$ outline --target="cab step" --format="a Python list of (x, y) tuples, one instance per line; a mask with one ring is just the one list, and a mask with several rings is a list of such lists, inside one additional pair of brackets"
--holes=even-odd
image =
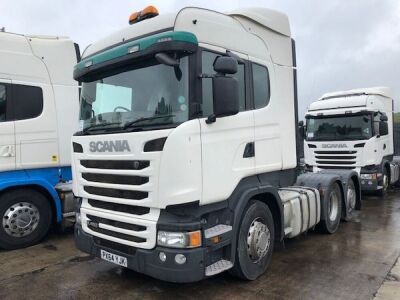
[(229, 225), (219, 224), (215, 226), (204, 231), (205, 237), (207, 239), (224, 234), (230, 231), (232, 231), (232, 226)]
[(206, 268), (205, 275), (208, 276), (212, 276), (220, 273), (229, 269), (233, 267), (233, 263), (231, 261), (225, 260), (220, 260), (211, 265)]

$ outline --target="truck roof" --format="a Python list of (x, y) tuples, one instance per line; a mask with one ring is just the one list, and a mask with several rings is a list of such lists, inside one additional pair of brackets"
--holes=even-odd
[(333, 98), (347, 97), (349, 96), (370, 95), (377, 95), (392, 99), (392, 92), (390, 88), (386, 87), (374, 87), (370, 88), (366, 88), (354, 89), (345, 91), (341, 91), (329, 93), (324, 94), (319, 100), (325, 100)]
[[(271, 9), (261, 8), (241, 8), (226, 14), (206, 9), (195, 7), (185, 7), (179, 11), (172, 13), (160, 14), (159, 16), (136, 23), (111, 34), (87, 47), (83, 54), (83, 58), (90, 56), (131, 40), (137, 39), (152, 34), (154, 34), (169, 30), (173, 31), (177, 28), (190, 28), (192, 22), (196, 20), (204, 17), (207, 22), (212, 22), (221, 29), (222, 35), (228, 28), (240, 31), (248, 30), (244, 24), (242, 24), (242, 20), (250, 21), (252, 24), (256, 24), (273, 32), (291, 43), (290, 35), (291, 35), (288, 17), (284, 14)], [(282, 46), (281, 42), (275, 46), (276, 40), (269, 45), (272, 56), (278, 60), (281, 56), (286, 54), (281, 54), (282, 50)], [(292, 62), (291, 53), (276, 63), (288, 65)], [(192, 28), (196, 33), (202, 33), (201, 25)], [(221, 16), (230, 17), (231, 21), (225, 21), (225, 23), (221, 23)], [(203, 42), (208, 43), (209, 41), (202, 41), (200, 37), (199, 42)], [(248, 47), (254, 48), (254, 45), (248, 45)], [(252, 27), (251, 33), (255, 34)], [(262, 37), (263, 40), (268, 37)], [(242, 47), (235, 47), (241, 49)]]

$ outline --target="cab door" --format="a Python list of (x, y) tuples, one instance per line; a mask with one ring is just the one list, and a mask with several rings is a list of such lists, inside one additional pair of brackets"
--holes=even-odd
[(0, 172), (2, 171), (15, 170), (16, 166), (15, 145), (15, 124), (12, 119), (11, 112), (10, 102), (11, 88), (11, 80), (5, 79), (0, 78)]
[[(202, 204), (223, 200), (228, 198), (239, 183), (241, 179), (254, 174), (255, 163), (254, 150), (254, 112), (248, 108), (248, 99), (246, 81), (247, 64), (239, 64), (238, 71), (234, 76), (238, 81), (239, 85), (239, 94), (240, 112), (236, 115), (219, 118), (213, 123), (207, 124), (205, 118), (200, 118), (202, 151), (202, 167), (203, 191)], [(202, 79), (202, 108), (203, 116), (206, 117), (213, 114), (213, 109), (212, 84), (211, 79)], [(213, 63), (218, 55), (223, 55), (227, 50), (216, 48), (215, 52), (207, 50), (202, 50), (202, 74), (214, 74)], [(234, 53), (244, 60), (249, 60), (246, 54)]]

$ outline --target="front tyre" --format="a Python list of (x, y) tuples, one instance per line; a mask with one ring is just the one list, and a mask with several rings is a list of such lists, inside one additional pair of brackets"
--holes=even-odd
[(325, 206), (322, 212), (321, 220), (318, 226), (320, 230), (325, 233), (332, 234), (336, 232), (339, 226), (341, 218), (342, 206), (342, 196), (339, 185), (337, 183), (333, 183), (328, 189), (324, 195), (324, 201), (321, 203)]
[(39, 242), (47, 233), (51, 224), (51, 207), (46, 197), (40, 193), (33, 190), (22, 189), (8, 192), (0, 197), (0, 214), (1, 220), (0, 225), (0, 248), (11, 250), (31, 246)]
[(256, 279), (265, 272), (271, 261), (274, 244), (275, 235), (273, 217), (267, 205), (262, 202), (254, 200), (249, 203), (242, 218), (239, 231), (237, 238), (237, 243), (235, 265), (231, 272), (234, 275), (243, 279), (250, 280), (254, 280)]

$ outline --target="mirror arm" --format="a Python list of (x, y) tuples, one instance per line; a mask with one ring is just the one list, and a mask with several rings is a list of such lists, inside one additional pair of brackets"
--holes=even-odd
[(216, 122), (216, 116), (217, 115), (213, 114), (209, 116), (208, 117), (206, 121), (206, 124), (210, 125), (211, 124)]

